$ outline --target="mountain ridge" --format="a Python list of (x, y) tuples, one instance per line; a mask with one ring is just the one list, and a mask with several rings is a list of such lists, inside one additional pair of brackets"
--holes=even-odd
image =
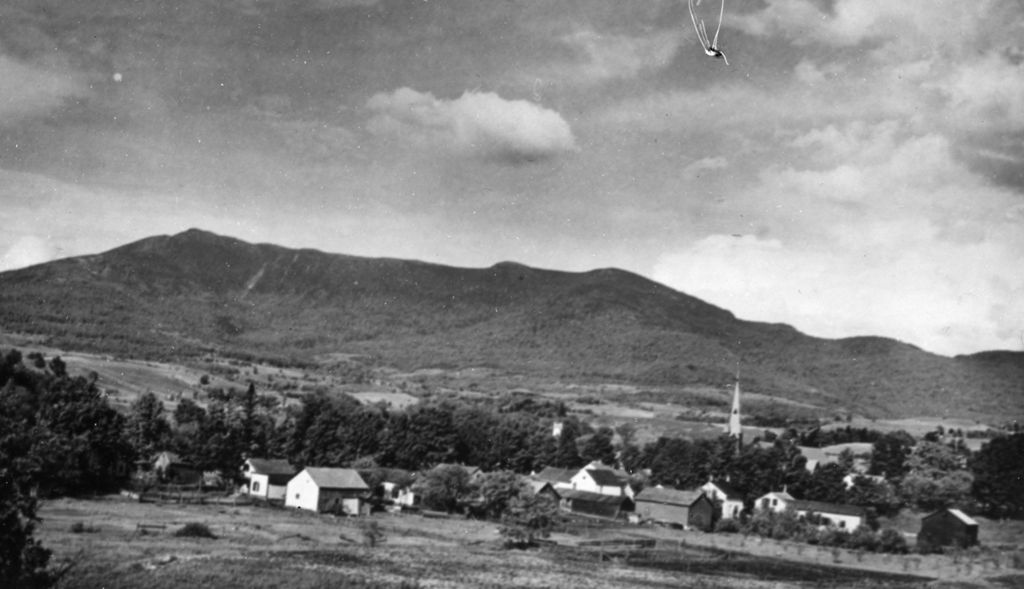
[(911, 415), (927, 401), (946, 413), (992, 415), (1021, 411), (1024, 353), (997, 351), (947, 358), (889, 338), (866, 336), (829, 340), (806, 335), (789, 325), (741, 320), (729, 311), (630, 272), (613, 268), (574, 272), (540, 269), (505, 260), (486, 268), (463, 268), (397, 258), (370, 258), (242, 241), (194, 228), (175, 235), (153, 236), (98, 254), (65, 259), (0, 274), (0, 325), (9, 330), (43, 335), (68, 348), (168, 359), (198, 355), (214, 349), (229, 354), (301, 358), (337, 350), (369, 355), (406, 370), (431, 365), (489, 365), (513, 372), (560, 378), (624, 381), (653, 385), (719, 385), (730, 380), (740, 363), (745, 385), (774, 396), (870, 415)]

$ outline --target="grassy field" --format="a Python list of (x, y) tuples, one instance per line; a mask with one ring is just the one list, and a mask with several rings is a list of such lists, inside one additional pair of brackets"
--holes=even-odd
[[(256, 506), (190, 506), (141, 504), (117, 497), (88, 500), (64, 499), (44, 503), (39, 537), (55, 554), (55, 561), (76, 563), (60, 586), (69, 589), (211, 587), (223, 588), (320, 587), (452, 587), (710, 588), (735, 587), (751, 589), (787, 587), (926, 587), (929, 581), (904, 575), (824, 566), (811, 560), (777, 559), (768, 554), (728, 551), (691, 541), (677, 542), (684, 532), (646, 527), (587, 528), (583, 536), (565, 533), (553, 535), (558, 545), (524, 551), (503, 549), (494, 523), (413, 515), (374, 515), (387, 540), (373, 548), (365, 545), (363, 528), (368, 520), (339, 518)], [(657, 538), (659, 549), (638, 554), (622, 554), (573, 546), (592, 538)], [(215, 534), (215, 539), (175, 537), (174, 532), (190, 522), (204, 523)], [(957, 586), (988, 586), (981, 582)]]

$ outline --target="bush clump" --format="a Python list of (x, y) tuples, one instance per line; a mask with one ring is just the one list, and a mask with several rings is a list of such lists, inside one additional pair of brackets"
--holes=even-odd
[(178, 537), (216, 538), (207, 525), (195, 522), (190, 522), (185, 525), (173, 534)]

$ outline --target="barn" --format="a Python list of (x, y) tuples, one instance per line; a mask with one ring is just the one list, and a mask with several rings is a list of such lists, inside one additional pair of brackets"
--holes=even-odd
[(926, 516), (922, 519), (921, 528), (917, 536), (917, 546), (927, 552), (946, 546), (965, 548), (978, 544), (978, 536), (979, 526), (976, 521), (957, 509), (942, 509)]
[(307, 467), (288, 482), (286, 489), (285, 506), (325, 513), (359, 515), (363, 498), (369, 493), (370, 489), (355, 470), (338, 468), (319, 468)]
[(617, 519), (625, 511), (631, 511), (633, 502), (626, 496), (607, 495), (593, 492), (564, 489), (559, 489), (558, 492), (561, 497), (560, 505), (561, 509), (576, 514), (607, 519)]
[(636, 511), (642, 520), (706, 531), (710, 531), (714, 525), (715, 513), (715, 505), (703, 491), (683, 491), (658, 487), (644, 489), (636, 498)]

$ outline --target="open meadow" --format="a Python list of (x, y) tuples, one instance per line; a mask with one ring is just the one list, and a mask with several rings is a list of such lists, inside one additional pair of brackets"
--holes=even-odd
[[(926, 571), (907, 573), (836, 567), (816, 563), (809, 551), (803, 558), (771, 556), (772, 547), (741, 552), (726, 549), (723, 536), (695, 534), (661, 528), (614, 526), (605, 528), (588, 526), (553, 534), (554, 543), (535, 550), (508, 550), (502, 547), (496, 523), (419, 515), (375, 515), (371, 518), (339, 518), (260, 506), (147, 504), (112, 496), (92, 500), (62, 499), (44, 503), (39, 537), (54, 553), (54, 561), (75, 563), (60, 585), (66, 589), (147, 587), (155, 589), (179, 587), (258, 588), (283, 587), (631, 587), (738, 587), (750, 589), (788, 587), (936, 587), (936, 579)], [(176, 537), (175, 532), (191, 521), (205, 524), (216, 538)], [(999, 587), (1008, 585), (978, 575), (949, 586)], [(373, 520), (385, 537), (375, 548), (366, 544), (364, 528)], [(634, 542), (646, 539), (653, 548), (642, 551), (615, 550), (616, 541)]]

